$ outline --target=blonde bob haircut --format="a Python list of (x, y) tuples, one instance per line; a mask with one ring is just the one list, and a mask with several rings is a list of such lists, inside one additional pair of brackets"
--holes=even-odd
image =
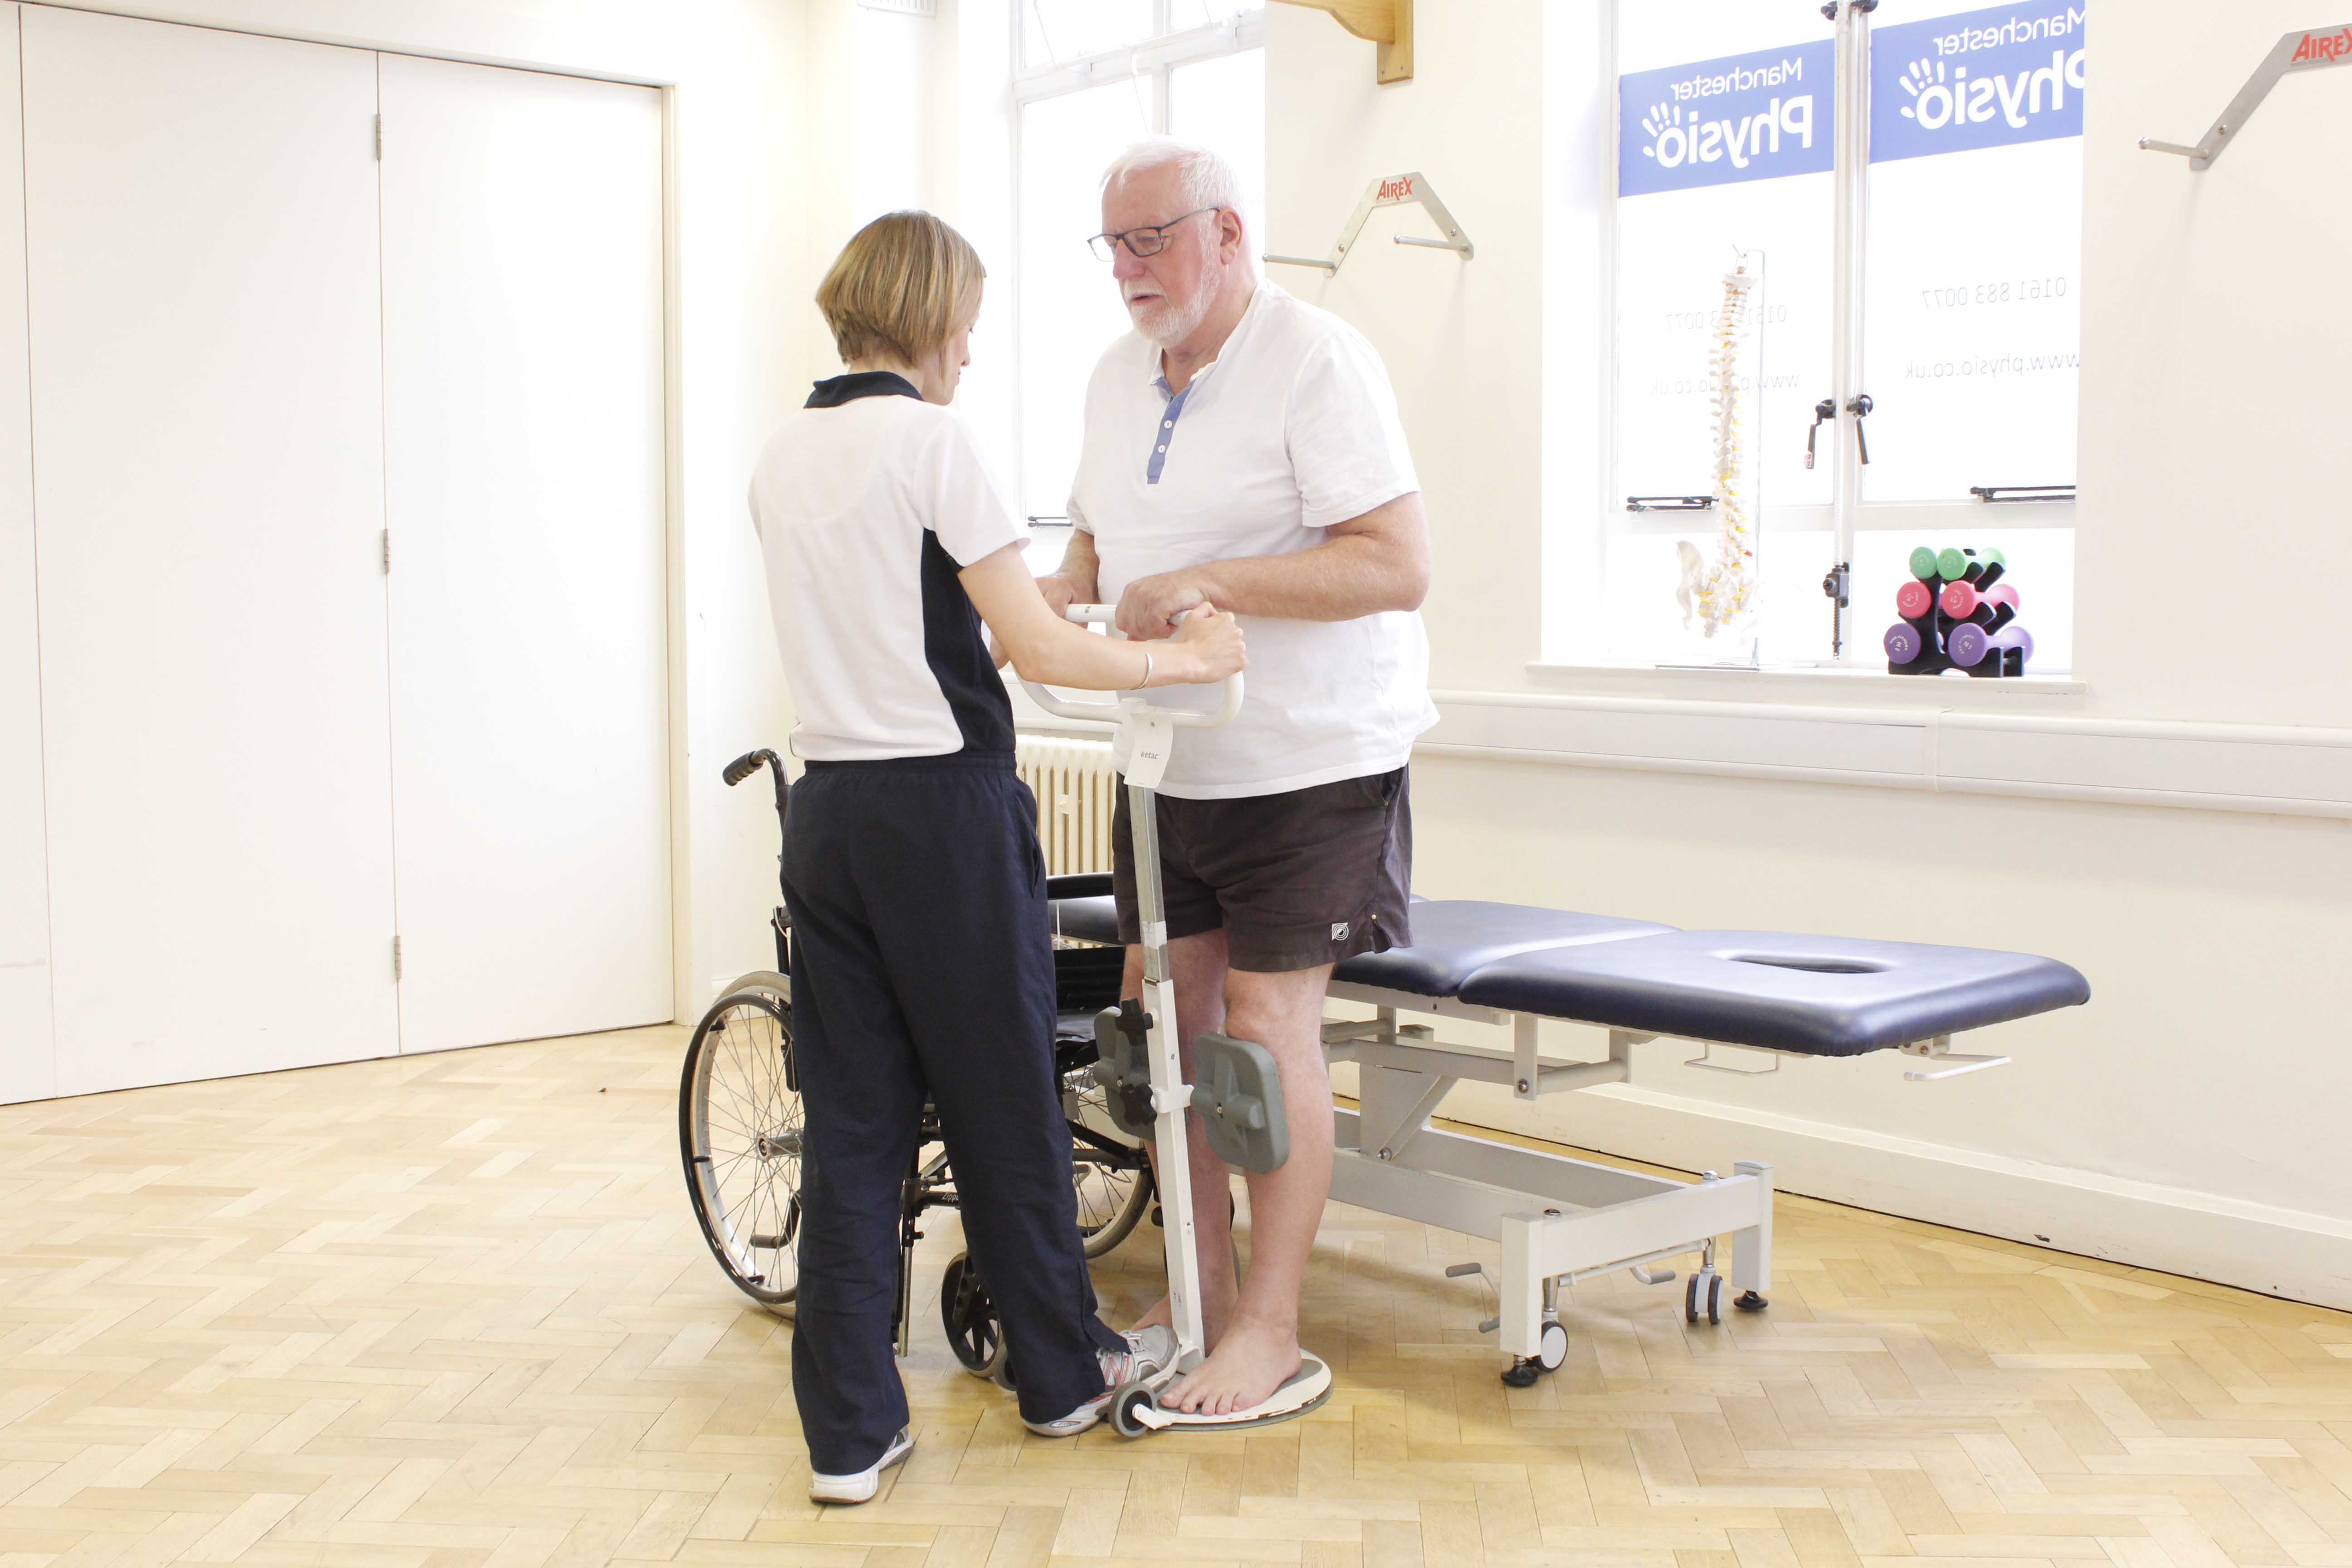
[(984, 268), (975, 250), (955, 228), (928, 211), (890, 212), (870, 222), (850, 239), (819, 286), (814, 300), (832, 331), (840, 358), (845, 364), (884, 354), (912, 366), (940, 347), (976, 315)]

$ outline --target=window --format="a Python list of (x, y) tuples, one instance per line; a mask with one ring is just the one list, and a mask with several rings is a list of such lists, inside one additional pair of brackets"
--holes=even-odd
[(1165, 134), (1213, 148), (1234, 163), (1244, 188), (1244, 221), (1254, 245), (1261, 240), (1265, 141), (1262, 0), (1020, 0), (1016, 75), (1017, 214), (1018, 492), (1022, 510), (1039, 529), (1029, 563), (1039, 573), (1053, 571), (1067, 536), (1060, 529), (1076, 465), (1086, 384), (1104, 349), (1130, 326), (1105, 264), (1090, 255), (1085, 240), (1101, 228), (1098, 183), (1102, 171), (1123, 149), (1150, 135)]
[[(2034, 643), (2034, 674), (2070, 668), (2084, 19), (2083, 4), (2040, 0), (1988, 7), (1948, 0), (1882, 0), (1869, 15), (1841, 4), (1833, 26), (1810, 0), (1619, 0), (1616, 26), (1617, 127), (1612, 479), (1602, 542), (1604, 645), (1612, 662), (1644, 664), (1884, 665), (1880, 643), (1916, 545), (2002, 550)], [(1706, 587), (1727, 521), (1749, 523), (1747, 611), (1708, 632), (1705, 605), (1682, 602), (1690, 565)], [(1852, 609), (1834, 661), (1826, 574), (1850, 563)], [(1866, 395), (1869, 412), (1817, 424), (1817, 405), (1845, 405)], [(1742, 307), (1726, 336), (1726, 299)]]

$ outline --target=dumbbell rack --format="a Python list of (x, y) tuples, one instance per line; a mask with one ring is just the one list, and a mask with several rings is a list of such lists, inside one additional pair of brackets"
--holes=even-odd
[(1954, 669), (1977, 679), (2021, 678), (2032, 657), (2032, 640), (2016, 622), (2017, 602), (2013, 585), (2005, 593), (1993, 593), (2005, 578), (2006, 560), (2000, 552), (1948, 548), (1939, 552), (1923, 546), (1912, 552), (1910, 577), (1896, 592), (1898, 620), (1883, 637), (1889, 674), (1938, 676)]

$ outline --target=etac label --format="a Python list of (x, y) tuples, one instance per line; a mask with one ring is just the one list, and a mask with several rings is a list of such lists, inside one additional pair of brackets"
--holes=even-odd
[(2084, 5), (2039, 1), (1873, 29), (1870, 160), (1878, 163), (2083, 134)]
[(1623, 196), (1827, 171), (1833, 167), (1833, 42), (1826, 40), (1622, 75), (1619, 83), (1619, 193)]

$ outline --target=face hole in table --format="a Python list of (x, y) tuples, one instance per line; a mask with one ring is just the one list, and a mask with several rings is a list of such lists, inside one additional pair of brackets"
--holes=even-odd
[(1889, 966), (1861, 960), (1776, 955), (1736, 954), (1730, 956), (1733, 962), (1828, 974), (1865, 974), (1882, 973)]

